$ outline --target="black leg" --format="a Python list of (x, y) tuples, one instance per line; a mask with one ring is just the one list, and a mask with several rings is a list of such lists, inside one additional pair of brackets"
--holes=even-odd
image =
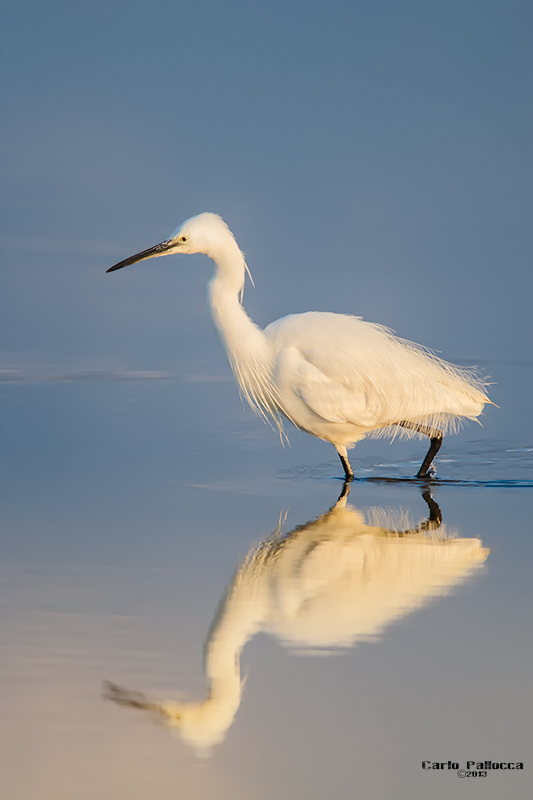
[(416, 477), (419, 479), (429, 477), (431, 476), (431, 467), (434, 459), (442, 444), (442, 433), (439, 437), (431, 437), (430, 446), (419, 471)]
[(430, 437), (430, 447), (416, 476), (419, 479), (431, 477), (431, 467), (434, 459), (439, 450), (442, 443), (443, 435), (441, 431), (435, 428), (430, 428), (419, 424), (406, 421), (400, 421), (398, 425), (421, 433)]
[(347, 456), (345, 456), (341, 453), (339, 453), (340, 459), (345, 472), (345, 482), (351, 482), (354, 478), (354, 474)]

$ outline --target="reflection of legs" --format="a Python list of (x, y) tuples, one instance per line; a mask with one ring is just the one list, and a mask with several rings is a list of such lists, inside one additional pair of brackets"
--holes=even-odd
[(397, 422), (399, 426), (416, 431), (430, 437), (430, 447), (416, 476), (418, 479), (431, 477), (431, 467), (434, 459), (442, 443), (443, 435), (441, 431), (435, 428), (430, 428), (416, 423), (405, 421)]
[(400, 536), (421, 533), (440, 528), (442, 521), (442, 514), (438, 505), (433, 498), (428, 488), (421, 494), (428, 506), (429, 511), (429, 515), (428, 519), (422, 522), (417, 526), (413, 528), (395, 532)]
[(354, 480), (354, 474), (349, 461), (346, 448), (341, 446), (336, 446), (337, 453), (338, 453), (345, 472), (345, 481), (348, 482)]
[(336, 507), (343, 501), (342, 505), (345, 505), (345, 503), (350, 491), (350, 481), (347, 479), (345, 479), (342, 490), (336, 503), (333, 507), (334, 508)]
[[(442, 523), (442, 514), (440, 508), (432, 496), (430, 490), (427, 488), (423, 491), (422, 496), (428, 507), (429, 513), (429, 517), (415, 527), (399, 531), (389, 531), (395, 533), (400, 536), (425, 532), (440, 528)], [(330, 510), (330, 512), (339, 507), (344, 507), (350, 492), (350, 481), (345, 480), (342, 490), (336, 503)]]
[(428, 506), (430, 514), (428, 520), (427, 520), (419, 525), (419, 530), (434, 530), (440, 527), (442, 523), (442, 514), (438, 505), (432, 496), (430, 491), (427, 489), (423, 492), (422, 496)]

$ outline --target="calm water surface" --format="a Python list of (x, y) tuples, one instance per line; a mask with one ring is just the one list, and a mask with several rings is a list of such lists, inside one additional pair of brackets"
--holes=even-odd
[[(326, 445), (294, 432), (291, 449), (281, 449), (275, 435), (235, 402), (235, 387), (225, 379), (116, 380), (18, 381), (4, 387), (4, 410), (13, 422), (5, 436), (6, 498), (4, 561), (4, 785), (6, 798), (72, 800), (119, 798), (375, 798), (526, 797), (531, 784), (532, 720), (531, 663), (533, 440), (528, 423), (531, 367), (507, 365), (492, 395), (503, 410), (489, 409), (483, 423), (446, 440), (437, 467), (441, 481), (429, 492), (415, 482), (372, 481), (367, 478), (412, 476), (425, 451), (421, 442), (363, 442), (353, 453), (358, 480), (342, 498), (339, 465)], [(490, 771), (486, 777), (459, 779), (455, 770), (423, 771), (421, 763), (450, 760), (465, 768), (467, 761), (524, 761), (524, 772)], [(524, 400), (504, 410), (517, 386), (524, 387)]]

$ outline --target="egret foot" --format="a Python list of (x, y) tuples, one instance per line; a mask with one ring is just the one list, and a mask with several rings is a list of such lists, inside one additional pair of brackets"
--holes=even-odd
[(430, 478), (435, 475), (435, 471), (432, 466), (434, 458), (441, 447), (443, 437), (441, 432), (439, 436), (435, 436), (431, 438), (430, 446), (425, 458), (416, 477), (419, 479), (426, 478)]
[(441, 446), (443, 438), (443, 434), (440, 430), (427, 427), (419, 424), (406, 421), (402, 421), (396, 424), (402, 427), (414, 430), (430, 437), (430, 447), (416, 476), (417, 479), (431, 478), (436, 474), (432, 467), (433, 461)]
[(354, 478), (354, 474), (348, 458), (347, 451), (345, 447), (335, 447), (338, 453), (345, 473), (345, 482), (351, 482)]

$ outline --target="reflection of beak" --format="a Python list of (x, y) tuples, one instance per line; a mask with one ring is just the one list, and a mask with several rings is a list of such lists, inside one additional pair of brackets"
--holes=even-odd
[(165, 240), (165, 241), (132, 256), (116, 264), (107, 270), (106, 273), (114, 271), (141, 261), (152, 257), (164, 255), (171, 250), (172, 246), (171, 240)]

